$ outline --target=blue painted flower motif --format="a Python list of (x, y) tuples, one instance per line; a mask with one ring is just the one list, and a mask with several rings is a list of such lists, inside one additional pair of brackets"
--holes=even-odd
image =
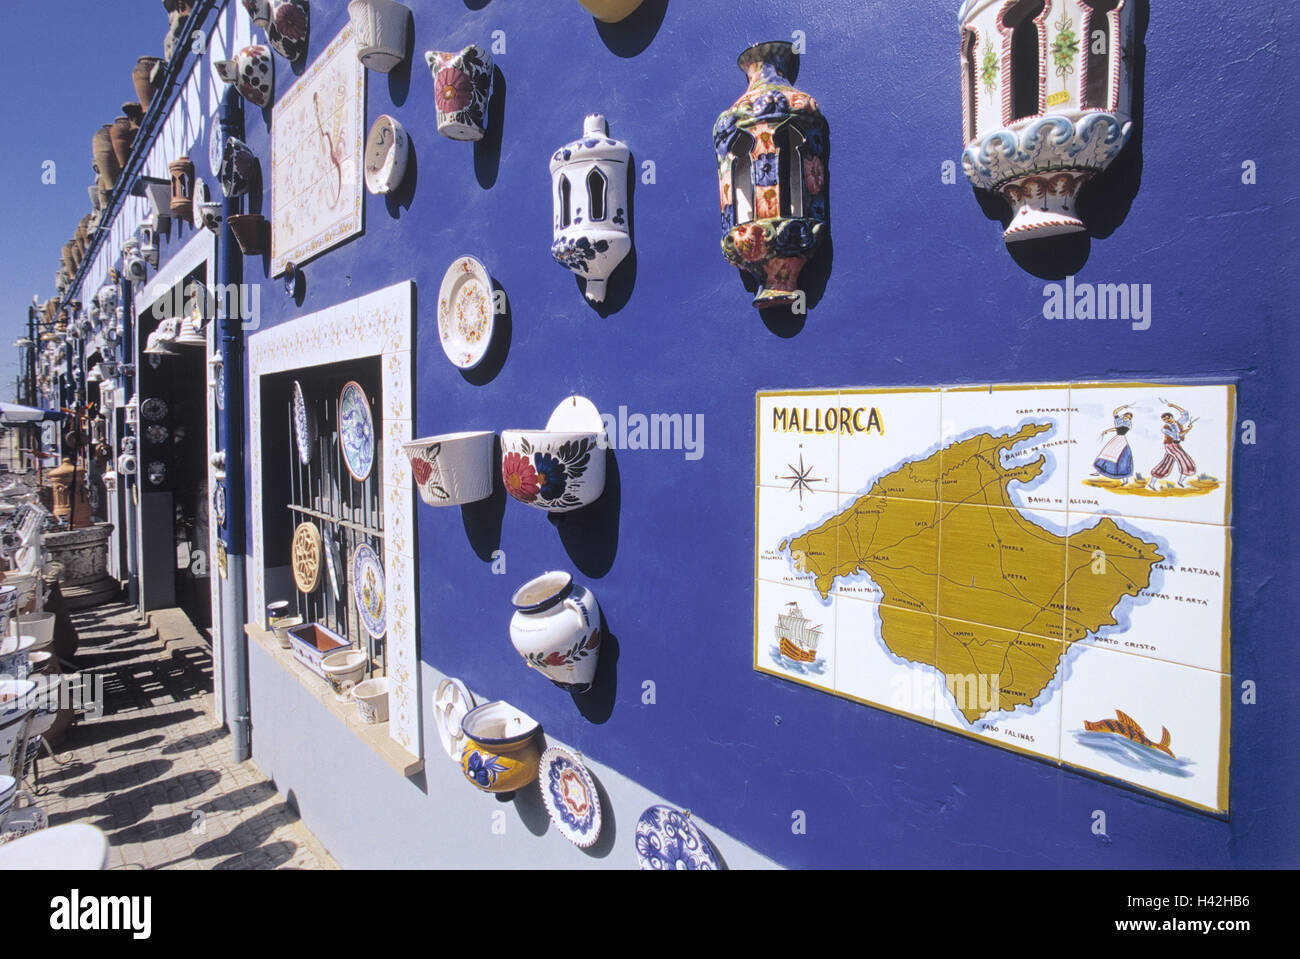
[(804, 218), (793, 218), (781, 222), (776, 231), (771, 246), (778, 256), (790, 256), (808, 253), (817, 243), (811, 220)]
[(752, 114), (756, 117), (776, 117), (788, 115), (790, 111), (789, 102), (785, 95), (778, 90), (767, 90), (756, 98), (751, 105)]
[(468, 776), (482, 788), (488, 788), (495, 782), (499, 774), (506, 771), (506, 767), (498, 761), (498, 757), (490, 755), (484, 756), (475, 750), (469, 757), (466, 763), (466, 771)]
[(823, 156), (825, 148), (825, 136), (824, 129), (819, 125), (815, 125), (803, 131), (805, 139), (803, 152), (805, 156)]
[(722, 210), (721, 223), (721, 227), (724, 233), (730, 231), (735, 225), (735, 209), (734, 204), (729, 204)]
[(761, 186), (776, 186), (778, 182), (779, 165), (777, 153), (765, 153), (758, 156), (753, 166), (753, 183), (756, 187)]
[(537, 452), (534, 458), (534, 466), (540, 486), (540, 496), (545, 499), (555, 499), (562, 496), (565, 488), (566, 476), (564, 466), (553, 456), (547, 453)]
[(595, 816), (595, 809), (586, 793), (586, 788), (574, 766), (562, 757), (556, 759), (550, 766), (548, 774), (548, 786), (556, 810), (564, 823), (584, 837), (592, 828)]
[(637, 824), (635, 834), (637, 855), (643, 870), (707, 870), (721, 868), (711, 845), (686, 817), (678, 811), (665, 806), (652, 806), (643, 813)]
[(715, 124), (714, 135), (715, 151), (721, 156), (727, 154), (731, 142), (736, 134), (737, 124), (737, 116), (735, 111), (729, 111), (720, 116)]

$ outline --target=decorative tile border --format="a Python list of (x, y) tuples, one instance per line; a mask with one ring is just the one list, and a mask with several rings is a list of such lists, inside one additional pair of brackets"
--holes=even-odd
[(379, 356), (383, 385), (382, 440), (385, 444), (386, 473), (380, 480), (385, 513), (385, 578), (390, 599), (388, 618), (388, 671), (391, 678), (389, 734), (393, 739), (416, 758), (422, 758), (417, 635), (417, 594), (415, 586), (414, 493), (412, 478), (399, 444), (411, 438), (414, 282), (405, 281), (367, 295), (282, 324), (251, 336), (248, 342), (251, 447), (252, 579), (250, 610), (259, 621), (266, 602), (262, 478), (261, 376), (351, 360)]

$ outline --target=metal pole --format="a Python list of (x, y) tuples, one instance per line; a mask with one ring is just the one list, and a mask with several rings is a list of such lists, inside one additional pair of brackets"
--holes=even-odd
[[(226, 453), (226, 519), (219, 532), (225, 564), (218, 558), (221, 597), (224, 688), (227, 692), (233, 759), (238, 763), (250, 758), (250, 705), (247, 638), (243, 630), (246, 614), (245, 556), (244, 369), (243, 318), (239, 316), (244, 298), (238, 291), (242, 282), (243, 262), (229, 225), (231, 215), (240, 212), (237, 200), (225, 197), (218, 253), (216, 287), (223, 295), (216, 296), (218, 333), (224, 372), (224, 406), (218, 422), (218, 445)], [(242, 100), (233, 86), (227, 86), (223, 95), (218, 120), (222, 143), (229, 137), (244, 137)]]

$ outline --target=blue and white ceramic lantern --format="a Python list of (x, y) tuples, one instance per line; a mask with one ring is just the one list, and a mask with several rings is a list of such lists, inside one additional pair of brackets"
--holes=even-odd
[(554, 152), (550, 165), (554, 211), (552, 255), (556, 262), (586, 279), (585, 296), (593, 303), (604, 302), (608, 278), (632, 250), (627, 187), (631, 154), (626, 144), (609, 136), (607, 123), (603, 115), (593, 114), (586, 117), (582, 137)]
[(1014, 215), (1003, 236), (1007, 242), (1042, 238), (1087, 230), (1077, 211), (1078, 194), (1089, 181), (1107, 168), (1129, 139), (1132, 127), (1131, 109), (1135, 48), (1133, 0), (964, 0), (960, 8), (962, 97), (965, 149), (962, 159), (964, 171), (974, 186), (997, 193), (1010, 204)]

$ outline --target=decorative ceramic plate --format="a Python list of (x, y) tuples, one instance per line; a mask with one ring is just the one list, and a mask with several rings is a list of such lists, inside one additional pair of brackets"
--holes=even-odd
[(295, 584), (300, 592), (307, 594), (313, 593), (319, 584), (321, 561), (321, 535), (313, 522), (303, 522), (296, 528), (293, 537), (291, 553), (291, 563)]
[(145, 431), (145, 436), (151, 443), (158, 444), (162, 444), (166, 443), (170, 435), (167, 427), (157, 423), (148, 426)]
[(438, 323), (440, 340), (443, 350), (454, 365), (462, 369), (472, 369), (482, 361), (488, 350), (494, 327), (494, 304), (491, 278), (482, 263), (472, 257), (464, 256), (459, 258), (448, 268), (439, 291), (438, 308)]
[(442, 747), (449, 757), (459, 765), (466, 737), (461, 726), (461, 720), (476, 704), (474, 697), (459, 679), (447, 678), (441, 681), (437, 688), (434, 699), (434, 714), (437, 728)]
[(685, 813), (665, 805), (654, 805), (644, 811), (637, 823), (635, 831), (635, 847), (640, 868), (644, 870), (717, 870), (721, 868), (714, 849)]
[(316, 433), (315, 424), (307, 408), (304, 392), (299, 381), (295, 380), (293, 384), (293, 421), (299, 459), (303, 465), (309, 464), (316, 445)]
[(215, 488), (213, 494), (213, 517), (219, 527), (225, 525), (226, 520), (227, 504), (225, 485), (218, 483)]
[(335, 537), (331, 531), (323, 536), (325, 551), (326, 567), (331, 589), (336, 601), (341, 601), (341, 596), (338, 549)]
[(370, 635), (376, 638), (382, 637), (386, 631), (385, 585), (383, 565), (375, 551), (367, 543), (356, 546), (353, 558), (353, 593), (360, 618), (364, 627)]
[(166, 417), (168, 410), (167, 404), (163, 399), (156, 397), (151, 397), (143, 400), (140, 406), (140, 415), (145, 419), (151, 421), (159, 421)]
[(564, 837), (581, 848), (587, 848), (595, 842), (599, 835), (602, 823), (601, 808), (596, 788), (588, 772), (578, 758), (561, 747), (550, 747), (541, 755), (539, 783), (544, 803), (553, 822)]
[(349, 381), (342, 389), (339, 400), (339, 424), (341, 445), (346, 468), (356, 481), (363, 481), (369, 476), (374, 464), (375, 453), (374, 426), (369, 402), (362, 387), (354, 381)]

